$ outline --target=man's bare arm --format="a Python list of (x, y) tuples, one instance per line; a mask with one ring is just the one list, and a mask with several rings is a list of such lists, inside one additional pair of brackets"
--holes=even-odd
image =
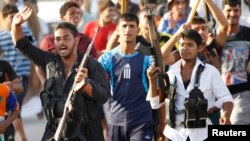
[(220, 9), (216, 6), (212, 0), (205, 0), (206, 3), (209, 8), (209, 9), (211, 12), (213, 17), (214, 17), (218, 24), (218, 28), (216, 30), (215, 40), (218, 45), (223, 46), (226, 41), (227, 33), (228, 23), (226, 18)]
[(223, 112), (222, 110), (220, 121), (220, 124), (225, 125), (230, 125), (231, 124), (230, 119), (230, 118), (232, 111), (233, 107), (233, 103), (231, 102), (225, 102), (224, 104), (223, 102), (222, 108)]
[(175, 58), (173, 54), (171, 54), (173, 48), (178, 41), (179, 40), (179, 36), (182, 31), (187, 28), (190, 28), (188, 24), (183, 24), (178, 30), (161, 48), (161, 49), (163, 60), (165, 64), (165, 65), (169, 65), (175, 63), (176, 59), (175, 61)]
[(18, 78), (15, 79), (11, 81), (4, 82), (7, 86), (8, 84), (8, 87), (16, 93), (18, 94), (23, 92), (24, 88), (23, 90), (23, 86), (21, 80)]

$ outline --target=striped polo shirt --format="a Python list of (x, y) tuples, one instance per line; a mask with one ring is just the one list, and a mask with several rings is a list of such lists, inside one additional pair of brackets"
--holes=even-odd
[[(8, 61), (16, 72), (20, 77), (30, 75), (30, 61), (20, 52), (16, 49), (13, 43), (11, 35), (11, 32), (6, 30), (4, 30), (0, 32), (0, 51), (4, 52), (3, 53), (3, 57), (1, 59)], [(23, 31), (26, 36), (32, 37), (29, 39), (32, 39), (31, 43), (35, 46), (36, 42), (33, 37), (33, 35), (30, 29), (24, 26)]]

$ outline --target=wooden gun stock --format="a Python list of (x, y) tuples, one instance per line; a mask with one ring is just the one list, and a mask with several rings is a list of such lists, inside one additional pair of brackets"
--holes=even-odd
[(127, 0), (122, 0), (121, 9), (121, 14), (122, 14), (126, 13), (127, 7)]
[(194, 7), (192, 9), (190, 13), (186, 23), (190, 24), (192, 21), (194, 17), (197, 10), (198, 6), (200, 2), (200, 0), (197, 0)]

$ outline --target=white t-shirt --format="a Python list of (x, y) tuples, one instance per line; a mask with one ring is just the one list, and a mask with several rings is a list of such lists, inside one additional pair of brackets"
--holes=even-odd
[[(233, 102), (233, 98), (224, 82), (223, 81), (218, 70), (213, 66), (209, 64), (205, 64), (205, 67), (200, 76), (200, 83), (199, 89), (203, 92), (203, 96), (208, 100), (208, 105), (207, 110), (215, 106), (221, 109), (224, 102)], [(189, 93), (194, 87), (193, 85), (195, 80), (196, 71), (201, 62), (198, 58), (195, 65), (193, 69), (191, 78), (188, 87), (185, 89), (181, 75), (181, 60), (180, 60), (171, 66), (168, 72), (169, 80), (171, 84), (177, 85), (176, 90), (176, 95), (175, 106), (176, 110), (181, 111), (185, 109), (184, 103), (185, 99), (189, 97)], [(186, 128), (182, 125), (175, 127), (177, 128), (172, 128), (169, 126), (165, 127), (164, 135), (173, 141), (185, 141), (189, 135), (190, 140), (194, 141), (198, 141), (205, 140), (208, 136), (207, 127), (212, 124), (211, 120), (208, 117), (206, 120), (207, 125), (205, 128)], [(162, 104), (168, 105), (168, 100), (166, 99), (164, 103), (159, 103), (158, 97), (151, 98), (147, 97), (147, 99), (150, 103), (152, 108), (155, 109), (159, 108)], [(184, 113), (176, 114), (176, 122), (184, 122)], [(218, 99), (215, 101), (215, 97)]]

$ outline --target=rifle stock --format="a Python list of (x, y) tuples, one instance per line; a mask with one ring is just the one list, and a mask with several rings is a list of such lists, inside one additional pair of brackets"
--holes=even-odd
[[(56, 141), (59, 141), (60, 137), (61, 134), (64, 128), (65, 124), (66, 123), (69, 112), (69, 107), (67, 106), (71, 105), (72, 101), (71, 99), (73, 95), (77, 92), (78, 89), (76, 89), (76, 84), (77, 84), (75, 80), (72, 86), (66, 101), (65, 103), (63, 116), (62, 117), (59, 123), (53, 139)], [(96, 37), (98, 32), (99, 27), (96, 27), (98, 28), (94, 30), (96, 30), (94, 36), (85, 53), (77, 70), (78, 72), (81, 71), (81, 67), (82, 68), (87, 65), (86, 64), (92, 48)]]
[(126, 13), (127, 7), (127, 0), (122, 0), (121, 9), (121, 14), (122, 14)]
[(194, 17), (200, 2), (200, 0), (197, 0), (194, 6), (190, 12), (189, 16), (186, 23), (190, 24), (192, 21)]

